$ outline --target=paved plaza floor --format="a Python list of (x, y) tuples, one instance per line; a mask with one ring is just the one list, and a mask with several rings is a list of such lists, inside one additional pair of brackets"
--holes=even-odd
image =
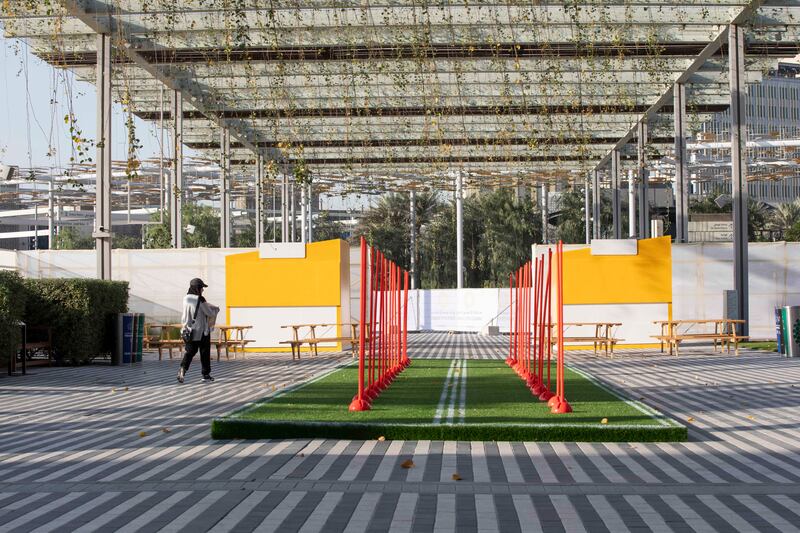
[[(245, 360), (213, 362), (214, 384), (201, 384), (198, 360), (184, 386), (175, 383), (178, 360), (156, 361), (152, 356), (136, 367), (32, 368), (28, 377), (0, 377), (0, 531), (306, 531), (505, 531), (612, 531), (799, 531), (800, 525), (800, 361), (744, 350), (740, 356), (713, 354), (710, 348), (694, 348), (672, 357), (653, 352), (625, 352), (612, 360), (570, 351), (568, 361), (689, 425), (689, 442), (661, 444), (526, 442), (352, 441), (309, 439), (269, 441), (211, 441), (209, 419), (347, 361), (349, 355), (322, 356), (293, 362), (289, 355), (253, 354)], [(505, 339), (469, 335), (419, 334), (410, 336), (411, 357), (504, 358)], [(410, 458), (412, 468), (400, 466)]]

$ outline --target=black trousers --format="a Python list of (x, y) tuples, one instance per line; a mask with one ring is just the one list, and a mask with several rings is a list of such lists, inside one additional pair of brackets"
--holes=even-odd
[(187, 372), (192, 360), (199, 350), (202, 370), (202, 375), (206, 376), (210, 375), (210, 336), (207, 335), (202, 337), (200, 341), (192, 341), (186, 344), (183, 358), (180, 366)]

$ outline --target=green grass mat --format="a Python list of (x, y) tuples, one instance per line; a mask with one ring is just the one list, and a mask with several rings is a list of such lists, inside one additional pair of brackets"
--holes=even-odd
[[(551, 414), (545, 403), (535, 399), (519, 377), (500, 360), (466, 360), (466, 369), (450, 370), (452, 360), (427, 360), (417, 359), (373, 402), (371, 411), (349, 413), (348, 406), (355, 391), (357, 368), (353, 365), (338, 369), (318, 379), (254, 403), (212, 422), (212, 436), (219, 439), (238, 438), (291, 438), (298, 437), (372, 439), (382, 436), (388, 439), (499, 440), (629, 441), (686, 441), (686, 428), (638, 402), (623, 398), (619, 393), (600, 384), (584, 373), (569, 369), (564, 373), (567, 395), (574, 413), (562, 415)], [(442, 397), (441, 420), (434, 421)], [(455, 377), (446, 388), (445, 382), (449, 372)], [(555, 381), (555, 365), (551, 373)]]
[(777, 352), (777, 341), (749, 341), (747, 342), (740, 342), (739, 345), (740, 348), (746, 348), (750, 349)]

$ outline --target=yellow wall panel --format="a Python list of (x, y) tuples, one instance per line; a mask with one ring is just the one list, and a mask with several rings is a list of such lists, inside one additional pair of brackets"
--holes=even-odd
[(672, 278), (671, 245), (670, 236), (638, 241), (638, 254), (634, 256), (613, 256), (591, 255), (590, 248), (564, 252), (564, 300), (566, 305), (577, 304), (652, 303), (672, 303)]
[(227, 306), (232, 307), (332, 306), (341, 305), (340, 275), (342, 254), (348, 253), (346, 243), (340, 240), (322, 241), (306, 245), (306, 259), (260, 259), (258, 251), (226, 256), (226, 289)]

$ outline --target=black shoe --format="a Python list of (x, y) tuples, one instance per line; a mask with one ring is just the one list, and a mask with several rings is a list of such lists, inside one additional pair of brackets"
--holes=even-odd
[(182, 384), (184, 383), (185, 371), (183, 368), (180, 368), (177, 377), (177, 381)]
[(215, 381), (215, 380), (212, 376), (208, 375), (204, 375), (206, 376), (203, 376), (202, 381), (205, 383), (210, 383)]

